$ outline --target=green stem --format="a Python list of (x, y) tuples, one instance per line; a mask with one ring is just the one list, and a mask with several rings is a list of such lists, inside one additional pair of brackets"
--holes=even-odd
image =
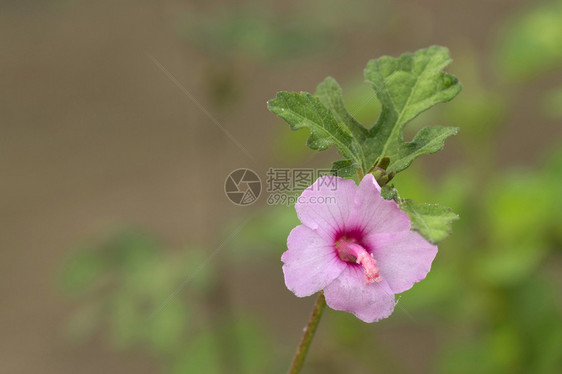
[(326, 304), (323, 292), (321, 292), (315, 304), (308, 323), (306, 327), (289, 371), (289, 374), (298, 374), (302, 367), (311, 343), (313, 339), (324, 309), (325, 309)]

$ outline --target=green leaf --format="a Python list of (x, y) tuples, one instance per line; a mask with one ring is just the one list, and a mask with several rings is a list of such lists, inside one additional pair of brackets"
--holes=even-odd
[(361, 150), (360, 145), (346, 126), (336, 120), (333, 114), (323, 105), (319, 99), (306, 92), (298, 93), (280, 92), (276, 97), (268, 102), (268, 107), (270, 111), (284, 119), (291, 127), (291, 129), (296, 130), (303, 128), (308, 128), (312, 134), (307, 141), (307, 145), (312, 149), (322, 151), (333, 145), (347, 158), (358, 164), (361, 164)]
[(408, 214), (412, 222), (412, 228), (418, 232), (432, 243), (436, 243), (446, 238), (451, 233), (451, 222), (460, 218), (449, 208), (435, 204), (419, 203), (409, 199), (405, 199), (399, 203), (400, 209)]
[(307, 93), (296, 93), (280, 92), (275, 99), (269, 101), (269, 109), (282, 118), (295, 130), (305, 127), (313, 133), (308, 140), (309, 147), (316, 150), (323, 150), (334, 144), (346, 159), (333, 165), (334, 170), (341, 170), (343, 176), (349, 177), (355, 175), (353, 168), (368, 172), (373, 168), (378, 160), (389, 157), (390, 163), (386, 169), (387, 173), (400, 172), (409, 166), (414, 159), (424, 154), (434, 153), (442, 149), (445, 139), (457, 133), (459, 129), (451, 127), (430, 127), (420, 130), (411, 142), (405, 142), (403, 138), (403, 129), (406, 124), (420, 113), (439, 103), (451, 100), (460, 92), (461, 86), (456, 77), (441, 71), (451, 62), (447, 48), (436, 46), (421, 50), (413, 54), (405, 54), (396, 59), (387, 56), (369, 62), (365, 71), (365, 78), (371, 83), (382, 106), (381, 114), (372, 129), (367, 129), (352, 116), (345, 107), (341, 88), (333, 78), (328, 77), (316, 88), (315, 97)]
[(368, 135), (368, 130), (359, 123), (346, 109), (343, 99), (343, 93), (341, 88), (337, 82), (332, 77), (328, 77), (321, 83), (317, 87), (315, 94), (326, 108), (328, 108), (338, 121), (339, 122), (345, 124), (348, 129), (350, 130), (357, 142), (362, 143)]
[(449, 127), (436, 126), (432, 127), (427, 127), (420, 130), (411, 142), (403, 143), (397, 146), (395, 152), (397, 153), (387, 154), (390, 158), (391, 162), (387, 169), (389, 171), (399, 172), (407, 168), (412, 162), (416, 158), (424, 154), (431, 154), (443, 149), (445, 139), (458, 133), (458, 127)]
[(410, 144), (403, 141), (403, 129), (406, 124), (422, 112), (439, 103), (451, 100), (460, 92), (461, 86), (457, 78), (441, 71), (452, 61), (446, 48), (434, 46), (427, 49), (420, 50), (413, 54), (404, 54), (398, 58), (394, 58), (386, 56), (369, 62), (365, 71), (365, 77), (372, 85), (382, 106), (382, 112), (374, 127), (370, 131), (369, 138), (365, 146), (368, 151), (366, 155), (367, 163), (372, 165), (378, 157), (390, 156), (390, 164), (386, 171), (399, 172), (409, 166), (413, 159), (423, 154), (436, 152), (442, 148), (444, 139), (456, 133), (456, 129), (452, 128), (422, 129)]
[(390, 200), (399, 199), (398, 191), (392, 186), (386, 185), (385, 185), (381, 187), (381, 196), (386, 200)]
[(333, 163), (331, 171), (335, 175), (339, 177), (346, 178), (353, 178), (357, 176), (357, 170), (359, 166), (354, 164), (348, 160), (341, 160)]

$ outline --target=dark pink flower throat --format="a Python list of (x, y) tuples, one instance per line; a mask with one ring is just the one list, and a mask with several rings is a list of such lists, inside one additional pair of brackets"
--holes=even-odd
[(334, 246), (339, 257), (343, 261), (351, 263), (355, 263), (362, 266), (366, 276), (367, 283), (378, 282), (382, 280), (375, 260), (372, 254), (371, 254), (355, 239), (344, 236), (337, 240)]

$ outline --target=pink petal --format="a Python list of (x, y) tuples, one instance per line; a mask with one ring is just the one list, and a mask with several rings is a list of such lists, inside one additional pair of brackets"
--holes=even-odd
[(394, 295), (384, 279), (380, 282), (366, 283), (365, 279), (365, 275), (361, 267), (348, 265), (338, 278), (326, 287), (324, 291), (327, 305), (334, 309), (350, 312), (365, 322), (374, 322), (387, 317), (394, 311), (395, 301)]
[(346, 266), (344, 262), (339, 259), (331, 241), (305, 225), (299, 225), (293, 229), (289, 235), (287, 242), (288, 249), (282, 256), (284, 277), (287, 288), (293, 292), (296, 296), (301, 297), (309, 296), (321, 290), (339, 276)]
[(403, 233), (379, 234), (368, 235), (364, 240), (373, 250), (373, 255), (378, 265), (380, 274), (388, 283), (393, 293), (397, 294), (409, 289), (416, 283), (424, 279), (430, 270), (432, 262), (437, 254), (437, 246), (433, 245), (416, 232), (412, 231), (408, 231)]
[(302, 223), (312, 229), (317, 230), (320, 234), (332, 239), (336, 234), (344, 229), (348, 220), (350, 213), (357, 186), (354, 181), (331, 176), (325, 176), (320, 178), (303, 192), (295, 205), (298, 217)]
[(402, 212), (394, 201), (390, 200), (385, 200), (380, 194), (380, 188), (372, 174), (367, 174), (363, 179), (358, 187), (354, 202), (354, 207), (350, 216), (349, 223), (351, 226), (363, 231), (366, 235), (374, 233), (385, 233), (407, 231), (410, 229), (410, 220), (406, 213)]

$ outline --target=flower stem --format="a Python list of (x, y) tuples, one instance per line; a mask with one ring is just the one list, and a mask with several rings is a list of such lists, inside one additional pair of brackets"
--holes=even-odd
[(309, 320), (302, 337), (288, 374), (298, 374), (302, 367), (311, 343), (313, 339), (324, 309), (326, 305), (325, 298), (322, 290), (315, 304)]

